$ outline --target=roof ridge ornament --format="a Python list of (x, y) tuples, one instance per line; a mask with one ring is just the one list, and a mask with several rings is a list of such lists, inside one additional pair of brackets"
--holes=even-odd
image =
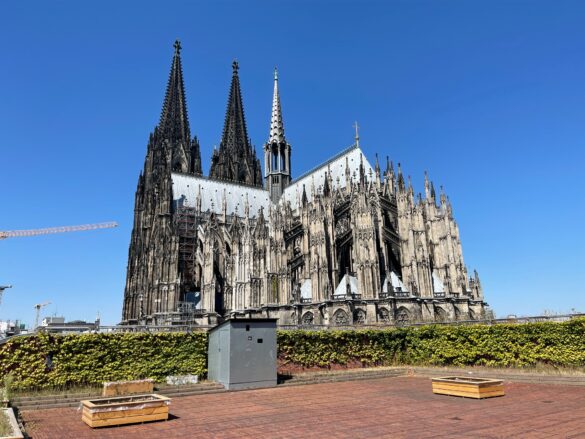
[(355, 121), (354, 125), (353, 125), (355, 129), (355, 143), (358, 148), (359, 146), (359, 126), (357, 121)]

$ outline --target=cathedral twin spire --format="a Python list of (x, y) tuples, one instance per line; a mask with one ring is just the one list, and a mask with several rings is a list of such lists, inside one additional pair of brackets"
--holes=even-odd
[(233, 73), (228, 100), (224, 127), (220, 147), (231, 148), (242, 146), (249, 146), (242, 99), (240, 83), (238, 74), (239, 66), (238, 62), (234, 60), (232, 64)]
[(238, 62), (234, 61), (232, 65), (233, 71), (227, 106), (224, 126), (219, 151), (214, 150), (210, 172), (210, 178), (224, 179), (262, 187), (261, 166), (247, 133), (238, 70)]
[[(232, 77), (227, 104), (225, 120), (219, 149), (213, 152), (209, 177), (237, 182), (262, 187), (263, 183), (260, 161), (248, 136), (244, 112), (242, 94), (238, 72), (240, 67), (235, 60), (232, 65)], [(154, 137), (161, 145), (165, 144), (170, 149), (171, 171), (198, 174), (202, 174), (199, 144), (196, 139), (191, 139), (185, 94), (181, 60), (181, 43), (177, 40), (174, 45), (174, 54), (159, 123)], [(267, 159), (267, 175), (274, 170), (281, 174), (286, 174), (284, 180), (287, 185), (290, 180), (290, 146), (286, 144), (278, 86), (278, 76), (275, 69), (273, 103), (268, 144), (274, 144), (278, 157), (273, 168)]]
[(260, 161), (256, 156), (256, 152), (250, 141), (244, 115), (244, 107), (240, 85), (240, 79), (238, 75), (239, 63), (235, 60), (232, 64), (233, 71), (224, 124), (219, 151), (214, 150), (211, 160), (211, 167), (208, 177), (239, 182), (256, 186), (262, 186), (262, 172), (260, 166)]
[(171, 167), (172, 171), (198, 174), (202, 173), (201, 166), (200, 149), (197, 139), (191, 139), (185, 95), (181, 59), (180, 54), (181, 46), (178, 40), (174, 44), (174, 53), (166, 91), (157, 132), (157, 139), (166, 145), (170, 150)]
[(178, 40), (174, 44), (175, 51), (173, 58), (166, 91), (160, 118), (159, 129), (164, 136), (175, 140), (186, 141), (190, 140), (190, 131), (187, 113), (185, 94), (180, 53), (181, 46)]

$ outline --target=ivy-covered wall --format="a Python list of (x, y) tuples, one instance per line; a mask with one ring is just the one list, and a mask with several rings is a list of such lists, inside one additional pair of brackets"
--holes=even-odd
[[(424, 365), (457, 366), (478, 365), (496, 367), (523, 367), (544, 364), (556, 367), (585, 367), (585, 319), (575, 319), (564, 323), (545, 323), (461, 326), (432, 326), (379, 330), (339, 331), (278, 331), (278, 355), (280, 371), (319, 367), (354, 367), (384, 365)], [(207, 333), (191, 333), (129, 333), (68, 335), (64, 336), (41, 334), (34, 336), (13, 338), (0, 347), (0, 374), (13, 373), (15, 388), (43, 388), (85, 385), (98, 385), (105, 381), (148, 378), (163, 381), (165, 376), (172, 374), (206, 374)]]

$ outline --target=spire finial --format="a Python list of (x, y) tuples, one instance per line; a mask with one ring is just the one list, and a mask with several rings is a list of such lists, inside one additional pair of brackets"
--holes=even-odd
[(181, 44), (179, 39), (176, 39), (176, 40), (173, 46), (174, 46), (175, 50), (175, 54), (179, 54), (181, 49)]
[(278, 71), (276, 66), (275, 65), (274, 72), (274, 80), (277, 81), (278, 81)]
[(237, 60), (238, 59), (234, 59), (232, 63), (233, 73), (235, 75), (237, 75), (239, 67), (239, 64)]
[(355, 132), (355, 136), (356, 146), (359, 147), (359, 128), (358, 123), (356, 120), (354, 124)]

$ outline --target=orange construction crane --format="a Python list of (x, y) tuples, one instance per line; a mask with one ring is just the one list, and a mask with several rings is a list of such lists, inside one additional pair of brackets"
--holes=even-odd
[(105, 223), (89, 224), (83, 225), (58, 227), (38, 229), (6, 231), (0, 231), (0, 239), (4, 239), (18, 237), (24, 237), (41, 235), (50, 234), (71, 232), (101, 229), (114, 228), (119, 225), (115, 222), (109, 222)]

